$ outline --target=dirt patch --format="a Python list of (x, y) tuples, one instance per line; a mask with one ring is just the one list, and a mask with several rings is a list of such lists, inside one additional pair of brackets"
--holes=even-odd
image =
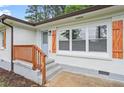
[(62, 72), (59, 74), (54, 78), (48, 82), (47, 82), (46, 86), (51, 87), (124, 87), (124, 83), (113, 81), (99, 78), (87, 76), (83, 75), (75, 74), (68, 72)]
[[(61, 73), (56, 76), (56, 77), (51, 80), (47, 82), (45, 86), (50, 87), (124, 87), (124, 83), (119, 82), (115, 81), (108, 80), (99, 78), (93, 77), (82, 75), (72, 73), (68, 72), (61, 72)], [(22, 76), (16, 74), (12, 72), (10, 72), (0, 68), (0, 87), (41, 87), (41, 86), (32, 81), (27, 79)]]
[(0, 68), (0, 87), (40, 87), (40, 85), (39, 85), (34, 82), (32, 82), (32, 81), (27, 79), (22, 76), (16, 74), (12, 72), (10, 72)]

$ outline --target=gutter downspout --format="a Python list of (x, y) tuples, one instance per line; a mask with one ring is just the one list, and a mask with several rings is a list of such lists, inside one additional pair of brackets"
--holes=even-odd
[(14, 67), (13, 62), (13, 25), (12, 27), (9, 23), (8, 25), (4, 20), (6, 19), (2, 19), (2, 23), (7, 26), (11, 28), (11, 70), (12, 72)]

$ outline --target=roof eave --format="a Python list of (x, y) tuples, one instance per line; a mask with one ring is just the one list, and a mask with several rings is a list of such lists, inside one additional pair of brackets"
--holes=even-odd
[(78, 15), (86, 13), (95, 11), (106, 8), (111, 7), (114, 5), (97, 5), (86, 9), (77, 11), (70, 13), (64, 15), (58, 16), (54, 18), (49, 19), (35, 24), (36, 26), (46, 23), (58, 20), (65, 18), (66, 18)]
[(97, 5), (86, 9), (77, 11), (70, 13), (58, 16), (57, 17), (46, 20), (36, 23), (31, 23), (17, 18), (7, 15), (4, 14), (0, 16), (0, 19), (5, 19), (3, 20), (8, 19), (13, 20), (19, 22), (32, 26), (36, 26), (51, 22), (66, 18), (78, 15), (83, 14), (90, 12), (96, 11), (102, 9), (107, 8), (112, 6), (114, 5)]
[(14, 17), (7, 15), (4, 14), (0, 16), (0, 19), (4, 19), (2, 20), (8, 19), (19, 22), (32, 26), (36, 26), (34, 25), (36, 24), (28, 22)]

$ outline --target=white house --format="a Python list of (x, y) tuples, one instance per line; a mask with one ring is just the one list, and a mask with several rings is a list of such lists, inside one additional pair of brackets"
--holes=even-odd
[(91, 75), (104, 78), (117, 80), (120, 81), (124, 81), (124, 34), (123, 30), (124, 26), (123, 27), (124, 15), (124, 6), (101, 5), (102, 6), (94, 6), (90, 8), (78, 11), (63, 15), (34, 24), (25, 21), (11, 16), (5, 15), (0, 16), (0, 60), (0, 67), (5, 69), (14, 71), (14, 72), (24, 76), (27, 78), (32, 80), (38, 83), (45, 83), (46, 80), (50, 79), (57, 73), (63, 70), (69, 71), (75, 73)]

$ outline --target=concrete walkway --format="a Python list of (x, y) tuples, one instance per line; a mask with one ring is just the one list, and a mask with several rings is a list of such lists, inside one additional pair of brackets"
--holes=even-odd
[(56, 76), (56, 77), (49, 81), (47, 83), (45, 86), (52, 87), (124, 87), (124, 83), (119, 82), (115, 81), (108, 80), (94, 77), (87, 76), (83, 75), (75, 74), (68, 72), (62, 72), (60, 73)]

